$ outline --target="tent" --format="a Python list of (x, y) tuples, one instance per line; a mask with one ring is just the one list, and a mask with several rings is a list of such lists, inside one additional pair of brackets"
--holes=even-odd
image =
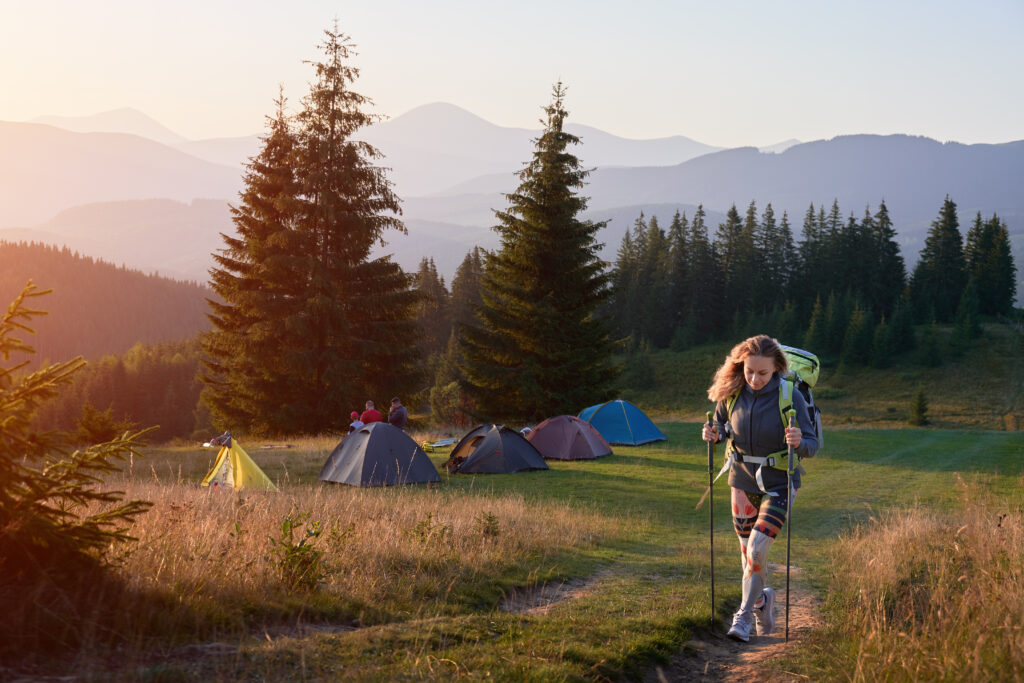
[(549, 469), (541, 455), (517, 430), (495, 424), (486, 424), (478, 426), (465, 435), (454, 448), (445, 466), (450, 473), (512, 473), (525, 470)]
[(629, 402), (620, 399), (588, 407), (579, 414), (579, 418), (589, 423), (612, 445), (639, 445), (668, 439), (641, 410)]
[(527, 440), (547, 459), (571, 460), (592, 459), (611, 454), (612, 450), (609, 444), (593, 426), (577, 417), (569, 415), (559, 415), (543, 421), (526, 436)]
[(331, 453), (324, 464), (319, 476), (319, 480), (363, 487), (432, 482), (441, 482), (438, 471), (421, 447), (402, 430), (383, 422), (373, 422), (345, 436)]
[(269, 490), (278, 491), (277, 487), (256, 464), (238, 442), (228, 433), (211, 442), (222, 445), (213, 466), (202, 481), (201, 486), (217, 488), (226, 487), (236, 489)]

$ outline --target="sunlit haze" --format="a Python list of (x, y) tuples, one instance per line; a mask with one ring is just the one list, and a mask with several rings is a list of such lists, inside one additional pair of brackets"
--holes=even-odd
[(117, 0), (98, 3), (2, 0), (0, 16), (0, 120), (25, 121), (46, 115), (83, 116), (123, 107), (136, 108), (189, 139), (243, 136), (261, 132), (280, 83), (294, 103), (305, 93), (317, 44), (334, 19), (357, 46), (361, 76), (355, 88), (375, 101), (376, 112), (393, 117), (429, 102), (448, 101), (499, 125), (534, 128), (555, 80), (568, 84), (570, 119), (620, 136), (641, 139), (681, 134), (717, 146), (768, 145), (792, 138), (806, 141), (854, 133), (903, 133), (964, 142), (1004, 142), (1024, 138), (1024, 46), (1024, 4), (1016, 0), (949, 2), (692, 1), (512, 1), (352, 2), (309, 0), (289, 5), (261, 0), (234, 2), (183, 0), (172, 4)]

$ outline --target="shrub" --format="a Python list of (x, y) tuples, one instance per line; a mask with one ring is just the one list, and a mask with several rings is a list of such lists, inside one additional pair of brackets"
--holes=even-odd
[(908, 418), (908, 423), (917, 426), (923, 426), (929, 424), (929, 420), (927, 416), (928, 404), (923, 390), (919, 389), (915, 394), (912, 400), (910, 411)]
[(326, 568), (323, 561), (324, 552), (314, 546), (323, 532), (323, 525), (318, 521), (310, 521), (310, 512), (290, 515), (282, 521), (279, 538), (270, 537), (272, 548), (271, 553), (283, 587), (290, 589), (315, 590), (326, 575)]

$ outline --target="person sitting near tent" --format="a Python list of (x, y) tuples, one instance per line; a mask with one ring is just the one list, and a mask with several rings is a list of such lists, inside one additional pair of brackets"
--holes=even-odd
[(230, 430), (224, 431), (224, 433), (208, 442), (210, 446), (227, 446), (229, 449), (231, 446), (231, 434)]
[[(736, 345), (716, 373), (707, 395), (717, 403), (713, 424), (703, 426), (704, 441), (716, 443), (728, 438), (726, 459), (730, 467), (729, 479), (734, 527), (740, 542), (742, 570), (742, 599), (727, 635), (734, 639), (747, 643), (756, 620), (759, 635), (770, 634), (774, 627), (774, 591), (766, 585), (768, 551), (787, 520), (790, 504), (801, 484), (799, 467), (792, 475), (793, 490), (788, 492), (787, 447), (793, 447), (797, 456), (804, 458), (815, 456), (818, 442), (804, 397), (799, 391), (783, 392), (782, 379), (788, 368), (788, 361), (776, 339), (760, 334)], [(784, 407), (795, 409), (797, 427), (789, 428), (782, 418), (785, 394), (792, 396)]]
[(408, 417), (407, 410), (398, 397), (391, 398), (391, 404), (388, 417), (388, 422), (404, 432)]
[(372, 400), (368, 400), (365, 405), (366, 410), (361, 414), (360, 419), (365, 425), (375, 422), (383, 422), (383, 417), (381, 412), (375, 409), (374, 403)]
[(350, 417), (352, 421), (349, 426), (348, 433), (350, 434), (362, 428), (364, 424), (360, 417), (359, 413), (355, 411), (351, 411)]

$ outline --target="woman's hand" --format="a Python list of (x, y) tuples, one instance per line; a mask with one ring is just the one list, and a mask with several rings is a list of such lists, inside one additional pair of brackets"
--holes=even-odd
[(788, 446), (795, 448), (800, 446), (802, 439), (802, 434), (800, 428), (796, 427), (785, 429), (785, 440)]
[(717, 426), (711, 426), (704, 424), (702, 436), (703, 440), (710, 443), (716, 443), (718, 440), (718, 435)]

